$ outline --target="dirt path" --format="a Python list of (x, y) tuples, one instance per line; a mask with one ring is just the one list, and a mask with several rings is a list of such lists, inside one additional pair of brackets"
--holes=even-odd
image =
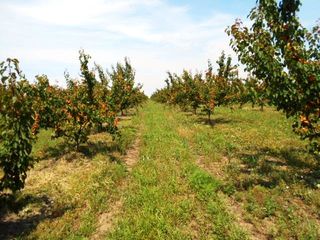
[(98, 226), (96, 231), (90, 239), (94, 240), (98, 240), (103, 238), (112, 228), (112, 227), (114, 224), (115, 220), (120, 213), (123, 205), (123, 200), (121, 197), (120, 199), (113, 203), (111, 207), (108, 212), (102, 213), (99, 217), (98, 222)]
[[(224, 175), (223, 168), (228, 164), (230, 160), (226, 157), (224, 157), (218, 161), (208, 163), (206, 160), (207, 157), (199, 154), (196, 150), (197, 149), (193, 140), (193, 134), (191, 129), (180, 128), (178, 131), (179, 135), (187, 140), (190, 146), (190, 150), (192, 151), (195, 156), (196, 161), (195, 162), (198, 167), (207, 172), (215, 178), (223, 181)], [(228, 210), (234, 217), (236, 221), (242, 229), (246, 230), (249, 235), (250, 235), (250, 239), (257, 240), (268, 240), (268, 235), (261, 230), (256, 228), (253, 224), (249, 222), (244, 219), (245, 213), (243, 210), (243, 206), (239, 203), (232, 197), (225, 196), (226, 206)]]
[[(91, 240), (98, 240), (103, 238), (107, 233), (111, 231), (121, 212), (123, 205), (124, 200), (122, 196), (120, 196), (119, 199), (114, 202), (110, 203), (110, 208), (108, 212), (105, 212), (100, 215), (98, 221), (98, 226), (96, 232), (92, 235)], [(132, 169), (137, 163), (139, 159), (139, 154), (141, 142), (141, 138), (140, 134), (138, 134), (133, 144), (127, 151), (126, 155), (123, 157), (123, 161), (125, 164), (129, 173), (133, 170)], [(120, 184), (120, 193), (125, 191), (127, 185), (128, 177)]]
[[(256, 228), (253, 224), (249, 222), (244, 219), (245, 214), (243, 210), (243, 208), (234, 198), (226, 196), (225, 200), (226, 202), (226, 206), (228, 210), (235, 218), (237, 223), (250, 234), (250, 239), (255, 240), (265, 240), (269, 239), (268, 235)], [(226, 157), (225, 157), (219, 162), (214, 163), (209, 165), (205, 163), (204, 164), (205, 157), (203, 156), (198, 156), (196, 163), (199, 167), (210, 174), (211, 174), (216, 178), (220, 180), (223, 180), (223, 172), (222, 168), (228, 161)]]
[(132, 170), (132, 167), (138, 162), (139, 158), (139, 154), (141, 142), (141, 137), (142, 136), (138, 135), (135, 141), (127, 152), (123, 160), (125, 163), (129, 172), (133, 171)]

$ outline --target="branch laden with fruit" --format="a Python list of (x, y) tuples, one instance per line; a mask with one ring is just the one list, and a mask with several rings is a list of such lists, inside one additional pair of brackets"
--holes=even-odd
[(279, 3), (275, 0), (258, 0), (255, 8), (252, 9), (249, 16), (253, 23), (250, 29), (244, 25), (239, 19), (226, 31), (232, 37), (231, 41), (231, 45), (238, 55), (241, 62), (246, 66), (246, 70), (258, 79), (264, 83), (267, 97), (276, 108), (285, 112), (288, 117), (295, 117), (296, 121), (293, 125), (293, 129), (304, 139), (309, 139), (312, 152), (320, 157), (320, 81), (319, 26), (317, 26), (311, 31), (309, 31), (301, 25), (297, 16), (301, 2), (298, 0), (283, 0)]
[[(89, 64), (90, 57), (82, 49), (79, 53), (81, 80), (73, 79), (66, 73), (67, 88), (63, 89), (55, 86), (51, 86), (46, 75), (37, 75), (35, 84), (30, 84), (20, 70), (18, 60), (12, 59), (0, 63), (0, 188), (0, 192), (9, 189), (13, 192), (23, 188), (28, 171), (33, 165), (34, 161), (31, 156), (32, 145), (40, 128), (53, 128), (53, 137), (63, 137), (78, 150), (82, 144), (87, 142), (89, 134), (96, 131), (104, 131), (114, 136), (119, 135), (117, 113), (127, 109), (135, 107), (142, 103), (146, 98), (139, 85), (135, 86), (135, 73), (129, 61), (125, 58), (125, 65), (118, 64), (116, 69), (109, 76), (99, 65), (95, 64), (95, 68), (90, 69)], [(112, 82), (112, 86), (107, 85)]]

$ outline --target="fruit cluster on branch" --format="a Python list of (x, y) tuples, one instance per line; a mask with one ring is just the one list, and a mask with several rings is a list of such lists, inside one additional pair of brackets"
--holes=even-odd
[(64, 137), (70, 145), (74, 146), (78, 151), (81, 144), (85, 143), (88, 139), (89, 134), (93, 131), (104, 131), (114, 136), (119, 134), (117, 114), (129, 108), (135, 107), (142, 103), (147, 98), (141, 90), (141, 85), (135, 86), (135, 73), (129, 61), (125, 58), (125, 65), (118, 63), (116, 68), (112, 68), (111, 73), (106, 72), (96, 63), (94, 68), (90, 69), (89, 64), (90, 57), (83, 50), (79, 52), (80, 68), (80, 79), (72, 79), (66, 72), (67, 89), (50, 85), (48, 77), (44, 75), (36, 75), (36, 82), (32, 84), (28, 82), (19, 67), (18, 59), (8, 59), (0, 64), (0, 185), (0, 192), (6, 189), (16, 191), (23, 188), (28, 171), (32, 166), (34, 162), (31, 156), (32, 145), (40, 128), (53, 129), (53, 138)]

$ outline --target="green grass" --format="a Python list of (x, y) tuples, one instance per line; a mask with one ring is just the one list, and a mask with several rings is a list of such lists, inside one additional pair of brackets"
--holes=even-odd
[(235, 225), (232, 217), (223, 206), (223, 199), (219, 194), (220, 183), (215, 179), (194, 164), (194, 156), (189, 150), (189, 144), (177, 133), (175, 113), (167, 110), (161, 105), (151, 102), (145, 107), (141, 116), (143, 143), (140, 154), (140, 160), (138, 164), (133, 170), (129, 183), (127, 191), (123, 193), (125, 201), (122, 215), (113, 231), (106, 239), (223, 239), (245, 239), (247, 235)]
[[(278, 239), (320, 239), (320, 214), (319, 163), (306, 149), (306, 143), (293, 133), (291, 128), (292, 122), (280, 113), (268, 107), (263, 113), (252, 108), (238, 109), (232, 111), (228, 108), (221, 107), (216, 109), (212, 125), (206, 123), (204, 116), (191, 116), (180, 112), (175, 115), (177, 127), (181, 134), (193, 147), (193, 151), (202, 157), (202, 165), (206, 171), (219, 178), (222, 183), (222, 191), (234, 199), (243, 207), (245, 215), (244, 219), (253, 224), (256, 229), (262, 229), (265, 236)], [(174, 108), (172, 112), (178, 112)]]
[[(11, 214), (11, 224), (19, 230), (18, 239), (89, 239), (99, 230), (99, 217), (115, 208), (119, 213), (112, 215), (110, 228), (100, 235), (100, 239), (276, 239), (320, 239), (320, 178), (319, 163), (305, 148), (306, 143), (298, 138), (291, 130), (291, 120), (269, 107), (263, 112), (248, 107), (232, 110), (222, 107), (217, 108), (213, 116), (213, 124), (208, 124), (205, 114), (194, 115), (150, 101), (134, 116), (126, 116), (121, 121), (121, 136), (113, 141), (107, 134), (95, 134), (91, 136), (88, 144), (82, 145), (79, 153), (71, 151), (63, 140), (50, 140), (50, 131), (41, 131), (32, 154), (39, 161), (30, 172), (25, 189), (12, 201), (5, 214)], [(139, 158), (136, 164), (128, 169), (123, 160), (123, 155), (138, 135), (140, 139)]]

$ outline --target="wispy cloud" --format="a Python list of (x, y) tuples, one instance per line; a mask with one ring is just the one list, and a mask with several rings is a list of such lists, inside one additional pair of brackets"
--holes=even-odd
[(5, 28), (4, 32), (0, 37), (0, 53), (6, 56), (15, 56), (19, 58), (27, 70), (26, 74), (30, 77), (38, 73), (48, 73), (49, 77), (58, 79), (62, 83), (64, 68), (68, 68), (73, 75), (78, 73), (78, 67), (77, 56), (79, 48), (84, 48), (98, 62), (106, 66), (122, 60), (124, 56), (130, 57), (137, 71), (138, 80), (144, 84), (146, 92), (150, 93), (158, 87), (162, 86), (167, 71), (180, 71), (184, 68), (204, 69), (208, 58), (215, 60), (222, 50), (232, 53), (228, 45), (228, 38), (224, 32), (225, 27), (231, 24), (237, 16), (227, 13), (216, 11), (200, 20), (192, 15), (192, 9), (187, 5), (177, 5), (164, 0), (94, 0), (88, 1), (84, 0), (12, 1), (6, 1), (0, 2), (0, 8), (5, 10), (0, 17), (0, 26)]
[(155, 5), (159, 2), (156, 0), (130, 0), (116, 1), (92, 0), (88, 1), (84, 0), (53, 0), (43, 1), (37, 0), (30, 3), (29, 1), (22, 4), (13, 3), (9, 4), (9, 8), (21, 15), (28, 16), (42, 22), (59, 25), (68, 26), (88, 25), (97, 23), (101, 20), (101, 16), (111, 14), (109, 15), (119, 14), (123, 15), (133, 11), (135, 7), (144, 6), (144, 5), (149, 6)]

